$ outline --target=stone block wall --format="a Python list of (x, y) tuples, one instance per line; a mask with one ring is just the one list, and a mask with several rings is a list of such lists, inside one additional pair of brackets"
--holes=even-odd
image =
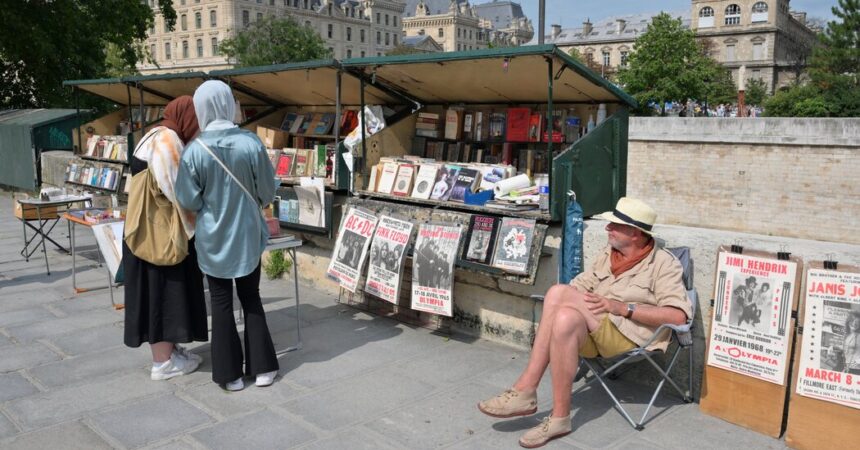
[(860, 239), (860, 183), (855, 173), (860, 164), (860, 119), (782, 119), (770, 118), (748, 119), (710, 118), (630, 118), (627, 194), (647, 201), (656, 208), (661, 223), (744, 232), (756, 234), (858, 244)]

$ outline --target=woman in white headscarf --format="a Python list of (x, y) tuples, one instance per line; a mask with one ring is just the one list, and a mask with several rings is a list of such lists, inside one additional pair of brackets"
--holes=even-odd
[[(210, 80), (203, 83), (195, 92), (193, 100), (201, 132), (199, 138), (191, 142), (182, 155), (175, 192), (181, 206), (197, 213), (195, 246), (201, 271), (207, 276), (211, 296), (213, 381), (232, 391), (244, 389), (243, 376), (256, 376), (256, 386), (269, 386), (278, 372), (279, 366), (259, 295), (260, 259), (268, 238), (268, 230), (259, 208), (272, 203), (275, 194), (274, 173), (263, 144), (255, 134), (237, 127), (232, 120), (235, 114), (235, 102), (230, 88), (221, 81)], [(244, 351), (236, 329), (233, 313), (233, 281), (245, 314)]]

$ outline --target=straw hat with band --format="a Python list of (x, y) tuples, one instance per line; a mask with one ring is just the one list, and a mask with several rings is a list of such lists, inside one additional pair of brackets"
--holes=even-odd
[(599, 215), (598, 217), (613, 223), (631, 226), (640, 230), (648, 235), (652, 235), (652, 229), (657, 217), (656, 211), (640, 200), (627, 197), (621, 197), (617, 203), (614, 211), (609, 211)]

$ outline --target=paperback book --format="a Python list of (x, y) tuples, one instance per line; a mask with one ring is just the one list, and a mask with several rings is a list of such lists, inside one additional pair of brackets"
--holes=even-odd
[(493, 252), (492, 266), (515, 274), (527, 274), (532, 242), (536, 223), (534, 219), (527, 219), (507, 217), (502, 219), (495, 248)]
[(463, 251), (462, 259), (482, 264), (490, 264), (499, 226), (500, 219), (492, 216), (474, 215), (470, 218), (470, 223), (466, 238), (466, 244)]

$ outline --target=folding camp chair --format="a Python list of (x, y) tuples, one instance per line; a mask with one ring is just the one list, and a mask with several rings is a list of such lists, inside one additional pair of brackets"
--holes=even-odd
[[(681, 396), (684, 402), (688, 403), (692, 402), (693, 362), (693, 320), (697, 309), (698, 297), (693, 284), (693, 263), (688, 247), (667, 248), (681, 262), (683, 269), (683, 277), (688, 299), (691, 303), (693, 314), (683, 326), (665, 324), (660, 326), (645, 344), (637, 348), (611, 358), (580, 358), (579, 374), (585, 369), (590, 370), (592, 374), (586, 384), (575, 390), (572, 395), (576, 394), (597, 381), (612, 399), (615, 406), (628, 422), (637, 430), (642, 430), (649, 413), (666, 382), (670, 384)], [(638, 422), (634, 421), (607, 384), (605, 379), (614, 378), (620, 367), (643, 360), (648, 361), (656, 370), (662, 378), (652, 395), (643, 415)], [(678, 359), (681, 350), (687, 350), (689, 357), (688, 381), (686, 392), (671, 377), (671, 372)], [(671, 330), (671, 338), (666, 354), (670, 354), (667, 362), (663, 367), (654, 360), (654, 356), (664, 352), (645, 349), (666, 330)], [(670, 351), (674, 345), (674, 350)]]

